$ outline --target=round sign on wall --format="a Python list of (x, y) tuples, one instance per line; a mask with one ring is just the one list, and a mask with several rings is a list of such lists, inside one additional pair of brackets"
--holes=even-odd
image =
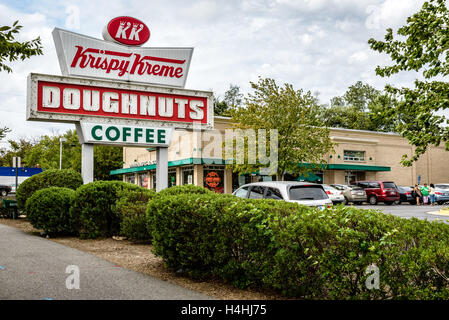
[(130, 46), (140, 46), (144, 44), (148, 40), (150, 36), (150, 32), (148, 27), (141, 21), (135, 18), (126, 16), (120, 16), (122, 17), (117, 17), (111, 20), (103, 30), (103, 38), (108, 41), (111, 41)]
[(220, 178), (218, 174), (219, 173), (213, 172), (209, 172), (206, 177), (205, 180), (207, 185), (212, 188), (216, 188), (220, 183)]

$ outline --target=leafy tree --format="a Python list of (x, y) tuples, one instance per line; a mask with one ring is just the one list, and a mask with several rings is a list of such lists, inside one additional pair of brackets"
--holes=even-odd
[[(245, 106), (232, 108), (230, 111), (235, 129), (254, 129), (257, 133), (257, 129), (276, 129), (278, 133), (278, 167), (277, 172), (278, 180), (286, 172), (299, 174), (309, 172), (318, 167), (323, 161), (325, 155), (333, 150), (333, 144), (329, 137), (329, 130), (322, 126), (321, 117), (318, 109), (318, 100), (311, 93), (300, 90), (295, 90), (291, 84), (285, 84), (281, 87), (277, 85), (273, 79), (260, 79), (257, 83), (251, 83), (254, 93), (245, 98)], [(253, 165), (249, 164), (245, 160), (245, 164), (235, 164), (231, 166), (234, 172), (238, 172), (242, 174), (253, 172), (264, 165), (257, 163)], [(267, 133), (267, 144), (266, 149), (270, 150), (269, 145), (272, 138)], [(299, 163), (309, 163), (312, 167), (300, 166)], [(260, 143), (259, 137), (255, 140)]]
[(224, 99), (221, 101), (219, 97), (215, 97), (216, 105), (215, 103), (214, 114), (220, 116), (229, 116), (230, 108), (237, 107), (241, 106), (243, 96), (240, 92), (239, 86), (230, 84), (230, 88), (225, 92)]
[(11, 131), (9, 128), (5, 127), (4, 128), (0, 128), (0, 141), (5, 137), (7, 136), (5, 135)]
[(19, 32), (22, 26), (18, 25), (18, 21), (15, 21), (12, 26), (4, 26), (0, 27), (0, 71), (12, 72), (11, 68), (5, 64), (6, 59), (7, 61), (12, 62), (18, 59), (24, 60), (32, 56), (37, 55), (42, 55), (42, 49), (40, 37), (30, 41), (20, 42), (15, 40), (15, 37)]
[(377, 67), (376, 72), (379, 76), (388, 77), (402, 71), (420, 72), (424, 80), (415, 80), (413, 88), (397, 88), (390, 85), (386, 85), (386, 91), (401, 101), (388, 110), (382, 111), (385, 116), (394, 118), (397, 124), (397, 131), (409, 141), (415, 148), (414, 155), (409, 158), (404, 154), (401, 163), (410, 167), (427, 149), (429, 145), (439, 146), (443, 142), (447, 151), (449, 148), (449, 120), (438, 112), (449, 109), (449, 83), (436, 78), (449, 75), (449, 11), (444, 0), (431, 0), (424, 3), (418, 12), (407, 18), (406, 24), (398, 29), (395, 35), (391, 28), (387, 29), (384, 41), (379, 41), (372, 38), (368, 41), (372, 50), (388, 54), (394, 63), (389, 66)]
[(112, 170), (123, 167), (123, 156), (122, 147), (95, 145), (94, 148), (94, 176), (95, 180), (114, 180), (119, 179), (119, 176), (112, 176), (108, 173)]
[(4, 149), (0, 151), (0, 166), (8, 167), (12, 165), (13, 157), (21, 157), (23, 166), (28, 166), (24, 160), (25, 156), (32, 148), (34, 144), (30, 141), (23, 139), (18, 140), (20, 141), (8, 140), (9, 145), (9, 149)]
[[(60, 155), (60, 138), (63, 137), (68, 140), (62, 144), (63, 155), (62, 156), (62, 169), (70, 169), (81, 172), (81, 147), (75, 130), (70, 130), (62, 135), (57, 135), (51, 136), (45, 135), (34, 141), (30, 141), (23, 139), (17, 141), (9, 140), (10, 146), (8, 151), (0, 152), (0, 164), (3, 166), (11, 166), (13, 156), (21, 156), (23, 166), (33, 167), (38, 166), (44, 169), (59, 169)], [(109, 171), (122, 167), (123, 163), (123, 156), (122, 147), (102, 146), (94, 145), (94, 180), (113, 180), (119, 178), (116, 176), (110, 176)]]
[(325, 125), (329, 127), (376, 131), (395, 131), (395, 123), (393, 119), (385, 116), (385, 111), (390, 109), (396, 102), (385, 93), (378, 90), (367, 84), (363, 84), (361, 81), (357, 81), (354, 85), (350, 86), (344, 95), (332, 98), (330, 107), (322, 107), (322, 115)]

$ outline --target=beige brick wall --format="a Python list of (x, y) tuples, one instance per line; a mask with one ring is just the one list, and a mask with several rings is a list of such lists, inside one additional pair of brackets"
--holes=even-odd
[[(449, 183), (449, 152), (445, 151), (443, 147), (432, 147), (411, 167), (403, 167), (400, 163), (403, 154), (410, 156), (413, 152), (413, 148), (408, 144), (407, 140), (396, 134), (390, 134), (355, 130), (331, 129), (330, 137), (337, 144), (331, 158), (328, 154), (325, 160), (330, 164), (345, 164), (379, 166), (391, 167), (391, 171), (365, 171), (365, 180), (393, 180), (399, 185), (412, 185), (417, 183), (418, 175), (421, 175), (421, 183)], [(229, 120), (215, 118), (215, 128), (221, 131), (223, 139), (212, 139), (207, 142), (202, 142), (197, 134), (191, 131), (175, 131), (169, 149), (169, 161), (202, 157), (209, 158), (209, 155), (204, 155), (205, 151), (216, 148), (218, 151), (224, 139), (224, 130), (232, 125)], [(124, 169), (128, 167), (135, 162), (155, 161), (156, 157), (155, 151), (150, 152), (143, 148), (135, 148), (125, 147), (123, 153)], [(345, 183), (345, 170), (326, 170), (324, 174), (324, 183)], [(365, 151), (365, 161), (344, 161), (344, 150)], [(195, 165), (195, 184), (202, 183), (202, 166)], [(231, 187), (231, 173), (227, 173), (225, 190), (230, 193)], [(217, 154), (213, 154), (212, 158), (220, 158)]]

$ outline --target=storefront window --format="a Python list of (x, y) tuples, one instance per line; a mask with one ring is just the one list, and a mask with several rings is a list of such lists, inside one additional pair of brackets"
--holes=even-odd
[(194, 184), (194, 170), (193, 166), (189, 166), (187, 167), (182, 167), (181, 169), (182, 181), (182, 185), (190, 184)]
[(344, 160), (347, 161), (365, 161), (365, 151), (358, 151), (348, 150), (344, 150)]
[(204, 168), (203, 175), (204, 182), (203, 185), (210, 190), (219, 193), (224, 193), (224, 167), (218, 166), (208, 166)]
[(146, 188), (148, 188), (149, 176), (147, 172), (143, 172), (145, 173), (139, 173), (138, 177), (139, 185), (140, 186)]
[(127, 174), (125, 180), (126, 178), (126, 182), (130, 183), (135, 184), (135, 175), (133, 174)]
[(168, 187), (176, 186), (177, 181), (176, 180), (176, 169), (169, 169), (168, 172)]
[(152, 172), (151, 173), (151, 179), (152, 185), (152, 189), (156, 189), (156, 172), (154, 171)]

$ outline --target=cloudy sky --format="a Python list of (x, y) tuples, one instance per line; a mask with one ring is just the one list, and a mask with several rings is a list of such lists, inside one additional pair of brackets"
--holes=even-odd
[(13, 131), (6, 137), (11, 139), (36, 137), (43, 134), (62, 133), (75, 125), (32, 122), (26, 122), (26, 77), (31, 72), (61, 75), (51, 32), (55, 26), (101, 39), (102, 28), (114, 17), (125, 15), (136, 17), (146, 23), (151, 33), (150, 40), (144, 45), (158, 47), (183, 46), (195, 48), (186, 85), (187, 89), (212, 90), (221, 98), (231, 83), (240, 86), (242, 93), (250, 91), (249, 81), (257, 81), (259, 76), (273, 78), (279, 83), (292, 83), (293, 87), (318, 92), (321, 103), (328, 103), (330, 98), (343, 94), (350, 85), (360, 80), (381, 89), (387, 82), (399, 86), (412, 84), (416, 74), (402, 74), (386, 79), (375, 76), (375, 66), (389, 64), (389, 58), (371, 50), (367, 42), (369, 38), (383, 39), (387, 27), (397, 28), (404, 24), (407, 17), (418, 10), (424, 1), (418, 0), (203, 0), (196, 1), (173, 0), (136, 0), (64, 1), (36, 0), (0, 1), (0, 25), (10, 25), (17, 19), (23, 27), (19, 40), (28, 40), (41, 36), (45, 54), (26, 61), (11, 64), (14, 73), (0, 73), (0, 126), (9, 126)]

